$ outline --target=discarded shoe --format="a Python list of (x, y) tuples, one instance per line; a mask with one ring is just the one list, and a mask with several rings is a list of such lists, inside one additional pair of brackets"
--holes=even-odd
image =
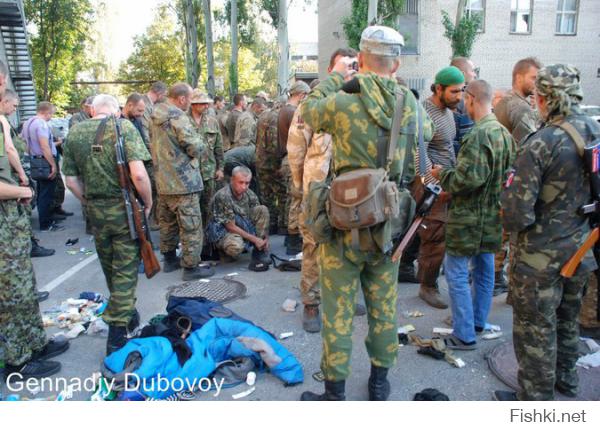
[(303, 315), (303, 320), (302, 322), (304, 330), (309, 333), (316, 333), (320, 332), (321, 328), (321, 321), (319, 313), (319, 306), (310, 304), (304, 306)]
[(334, 382), (325, 380), (324, 384), (325, 386), (325, 392), (322, 394), (318, 394), (308, 391), (302, 393), (301, 397), (301, 401), (345, 401), (345, 380)]
[(432, 307), (440, 309), (447, 309), (448, 307), (447, 303), (443, 300), (440, 294), (438, 286), (433, 287), (421, 285), (418, 293), (419, 298), (420, 298)]
[(49, 295), (49, 292), (43, 291), (36, 291), (35, 293), (37, 301), (40, 302), (42, 302), (48, 299)]

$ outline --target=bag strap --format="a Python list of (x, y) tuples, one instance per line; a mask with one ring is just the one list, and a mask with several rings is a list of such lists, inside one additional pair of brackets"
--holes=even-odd
[(574, 142), (578, 153), (580, 157), (584, 157), (585, 142), (583, 138), (577, 129), (571, 124), (566, 121), (562, 121), (562, 122), (554, 124), (560, 128), (567, 133)]
[[(396, 96), (396, 102), (393, 117), (389, 143), (388, 148), (385, 170), (389, 173), (390, 168), (393, 161), (394, 156), (396, 149), (402, 123), (404, 111), (404, 93), (401, 91), (397, 91)], [(404, 172), (400, 172), (400, 179), (402, 176)]]
[(106, 130), (106, 126), (108, 121), (111, 117), (105, 117), (100, 123), (95, 135), (94, 146), (102, 146), (101, 142), (104, 136), (105, 130)]

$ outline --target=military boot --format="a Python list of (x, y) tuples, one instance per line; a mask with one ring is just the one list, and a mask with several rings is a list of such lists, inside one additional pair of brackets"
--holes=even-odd
[(371, 371), (368, 383), (369, 401), (385, 401), (389, 398), (391, 387), (389, 382), (387, 378), (388, 369), (383, 367), (379, 367), (372, 364), (371, 367)]
[(503, 270), (495, 273), (494, 285), (493, 294), (494, 297), (500, 295), (508, 291), (505, 281), (504, 276)]
[(47, 257), (55, 254), (55, 250), (53, 249), (43, 248), (45, 247), (40, 246), (38, 240), (32, 236), (31, 241), (31, 248), (30, 255), (32, 258), (37, 257)]
[(162, 271), (165, 273), (169, 273), (177, 270), (181, 268), (180, 264), (180, 260), (176, 254), (176, 250), (172, 250), (163, 254), (164, 259)]
[(421, 285), (418, 294), (419, 298), (420, 298), (432, 307), (440, 309), (444, 309), (449, 308), (447, 304), (442, 298), (440, 294), (439, 289), (437, 285), (432, 287), (430, 286)]
[(182, 279), (184, 281), (189, 281), (211, 277), (215, 274), (215, 270), (210, 266), (197, 266), (193, 268), (184, 268)]
[(345, 380), (334, 382), (325, 380), (324, 384), (325, 386), (325, 392), (320, 395), (309, 391), (303, 392), (301, 396), (301, 401), (345, 401)]
[(288, 255), (295, 255), (301, 252), (303, 243), (302, 238), (300, 234), (290, 234), (287, 236), (286, 253)]
[(415, 272), (413, 264), (409, 264), (401, 263), (399, 267), (398, 278), (397, 282), (404, 283), (412, 283), (417, 284), (419, 283), (415, 275)]
[(266, 265), (270, 265), (272, 262), (268, 254), (264, 250), (260, 250), (255, 247), (253, 247), (251, 254), (251, 259), (262, 263)]
[(321, 328), (321, 321), (319, 313), (319, 306), (315, 304), (308, 304), (304, 305), (303, 316), (303, 320), (302, 322), (304, 330), (309, 333), (315, 333), (320, 332)]
[(127, 326), (121, 326), (109, 325), (109, 329), (107, 343), (107, 356), (118, 350), (124, 346), (127, 342)]

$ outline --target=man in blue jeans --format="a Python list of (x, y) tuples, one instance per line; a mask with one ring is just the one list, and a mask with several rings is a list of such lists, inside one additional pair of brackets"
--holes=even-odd
[(61, 230), (65, 228), (56, 223), (57, 218), (53, 215), (54, 209), (53, 203), (56, 184), (57, 175), (59, 175), (57, 158), (58, 153), (48, 121), (52, 118), (55, 110), (54, 106), (48, 102), (39, 102), (37, 109), (36, 115), (23, 124), (22, 137), (26, 142), (28, 154), (33, 158), (44, 158), (50, 167), (50, 173), (47, 179), (37, 181), (38, 188), (37, 193), (37, 205), (39, 217), (40, 230), (44, 231)]
[[(505, 176), (511, 165), (515, 145), (511, 135), (497, 120), (492, 111), (493, 88), (484, 80), (474, 80), (466, 87), (464, 100), (467, 113), (475, 121), (475, 125), (463, 140), (455, 168), (432, 168), (432, 175), (440, 181), (441, 187), (452, 195), (446, 231), (446, 245), (445, 268), (452, 308), (453, 334), (446, 339), (446, 346), (452, 349), (471, 350), (476, 348), (476, 333), (484, 330), (491, 305), (494, 282), (494, 255), (501, 247), (500, 195)], [(469, 261), (472, 265), (473, 296), (469, 282)]]

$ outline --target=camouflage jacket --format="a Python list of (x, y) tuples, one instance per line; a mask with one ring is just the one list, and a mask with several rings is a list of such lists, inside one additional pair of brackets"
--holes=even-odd
[[(505, 230), (511, 233), (511, 253), (514, 248), (514, 270), (521, 273), (530, 271), (558, 274), (561, 268), (583, 243), (590, 231), (588, 219), (577, 214), (581, 206), (590, 202), (591, 196), (589, 181), (584, 169), (583, 161), (578, 154), (574, 143), (566, 132), (554, 125), (551, 121), (527, 140), (525, 145), (520, 148), (514, 166), (514, 171), (502, 195), (503, 223)], [(564, 119), (577, 129), (587, 144), (600, 137), (600, 125), (581, 113), (580, 107), (575, 106), (571, 108), (573, 114)], [(595, 262), (590, 251), (577, 271), (588, 271), (595, 268)]]
[(494, 107), (494, 112), (499, 122), (511, 133), (517, 144), (518, 144), (527, 136), (531, 133), (537, 130), (538, 117), (536, 111), (533, 110), (527, 100), (512, 90)]
[(198, 192), (204, 190), (200, 171), (200, 161), (206, 148), (206, 144), (202, 135), (198, 133), (186, 113), (171, 103), (166, 102), (155, 105), (151, 117), (151, 134), (153, 141), (153, 160), (157, 190), (159, 194), (178, 195)]
[(256, 151), (254, 145), (247, 145), (249, 146), (233, 148), (224, 155), (224, 165), (227, 166), (229, 165), (231, 170), (236, 166), (242, 165), (248, 167), (253, 172), (255, 171), (256, 159)]
[(206, 114), (202, 115), (200, 125), (198, 125), (190, 114), (190, 120), (197, 132), (203, 136), (207, 145), (207, 149), (203, 154), (201, 161), (200, 168), (203, 180), (205, 181), (214, 179), (217, 170), (223, 169), (224, 165), (224, 158), (222, 138), (218, 121), (214, 116)]
[(444, 168), (440, 174), (440, 182), (444, 190), (452, 194), (446, 229), (446, 251), (452, 256), (472, 256), (484, 253), (494, 253), (500, 249), (502, 238), (502, 230), (500, 218), (500, 195), (507, 173), (511, 166), (515, 149), (514, 141), (511, 135), (497, 120), (492, 113), (478, 121), (463, 139), (455, 168)]
[(151, 145), (150, 127), (151, 121), (151, 116), (154, 106), (154, 105), (150, 99), (147, 94), (142, 97), (145, 103), (145, 108), (143, 116), (141, 118), (141, 122), (145, 141)]
[(312, 129), (305, 123), (300, 114), (300, 109), (296, 109), (289, 131), (287, 146), (289, 164), (292, 176), (292, 180), (295, 188), (302, 189), (305, 196), (308, 191), (308, 187), (311, 181), (324, 181), (329, 173), (330, 167), (332, 148), (332, 140), (330, 135), (325, 133), (314, 133)]
[[(99, 146), (95, 144), (96, 134), (102, 120), (98, 119), (91, 119), (76, 124), (69, 133), (69, 143), (64, 149), (63, 172), (66, 176), (80, 177), (85, 185), (85, 195), (88, 200), (116, 198), (122, 198), (120, 185), (118, 180), (115, 149), (116, 135), (113, 120), (108, 120), (104, 134)], [(127, 161), (146, 161), (152, 159), (137, 130), (128, 120), (118, 120), (121, 125), (121, 129)]]
[(260, 204), (258, 198), (254, 192), (249, 189), (240, 199), (236, 199), (233, 195), (230, 185), (226, 185), (217, 192), (214, 196), (211, 205), (211, 221), (220, 224), (225, 224), (229, 222), (235, 222), (236, 216), (247, 220), (251, 220), (251, 210)]
[(227, 134), (229, 138), (230, 148), (233, 148), (235, 145), (235, 135), (239, 117), (244, 113), (236, 109), (233, 109), (228, 113), (225, 125), (227, 130)]
[(70, 130), (74, 125), (79, 123), (90, 119), (90, 116), (84, 111), (79, 111), (71, 116), (71, 117), (68, 124)]
[(279, 157), (278, 138), (278, 121), (279, 109), (271, 109), (264, 112), (259, 116), (257, 126), (256, 149), (256, 161), (257, 169), (273, 172), (274, 176), (281, 166), (281, 158)]
[(10, 163), (7, 150), (6, 151), (5, 137), (4, 132), (0, 126), (0, 182), (7, 183), (7, 184), (16, 185), (18, 182), (14, 177)]
[(226, 126), (229, 116), (229, 111), (225, 110), (217, 113), (217, 118), (221, 132), (222, 139), (223, 145), (223, 151), (228, 151), (231, 147), (231, 140), (228, 134), (228, 131)]
[(255, 145), (256, 141), (257, 123), (257, 116), (250, 110), (248, 110), (240, 115), (236, 124), (234, 140), (232, 144), (232, 148), (237, 147), (251, 145)]
[[(418, 142), (417, 131), (416, 110), (420, 109), (424, 119), (423, 123), (424, 137), (427, 142), (431, 139), (433, 126), (423, 107), (419, 104), (410, 90), (397, 84), (395, 80), (378, 76), (372, 73), (360, 74), (352, 81), (345, 84), (341, 74), (334, 72), (317, 86), (313, 90), (301, 105), (300, 112), (305, 122), (315, 131), (329, 133), (332, 137), (333, 153), (333, 168), (337, 176), (345, 172), (363, 168), (379, 168), (377, 144), (380, 130), (388, 132), (391, 128), (396, 102), (396, 92), (402, 92), (404, 99), (404, 107), (400, 133), (394, 157), (390, 167), (390, 178), (402, 185), (410, 183), (414, 177), (414, 158)], [(362, 250), (377, 248), (386, 252), (391, 246), (391, 223), (385, 223), (366, 230), (360, 230), (360, 245)]]

